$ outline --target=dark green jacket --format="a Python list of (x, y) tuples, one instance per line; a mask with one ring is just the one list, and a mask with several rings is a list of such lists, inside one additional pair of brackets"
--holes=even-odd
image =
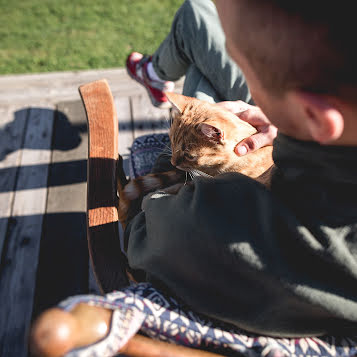
[(184, 186), (177, 195), (155, 194), (145, 198), (142, 205), (143, 210), (128, 225), (126, 235), (129, 240), (128, 257), (130, 266), (134, 269), (145, 270), (148, 281), (160, 281), (174, 294), (182, 299), (196, 311), (256, 333), (288, 337), (325, 334), (357, 334), (357, 148), (322, 146), (315, 143), (303, 142), (279, 135), (274, 144), (274, 160), (277, 166), (270, 191), (252, 179), (236, 173), (223, 174), (213, 178), (196, 178), (192, 185)]

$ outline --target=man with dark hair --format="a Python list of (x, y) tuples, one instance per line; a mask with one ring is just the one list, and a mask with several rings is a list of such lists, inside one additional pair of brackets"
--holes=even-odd
[[(274, 124), (279, 126), (279, 131), (303, 140), (314, 140), (320, 143), (330, 143), (336, 145), (355, 145), (357, 138), (354, 131), (355, 117), (350, 110), (356, 106), (356, 92), (357, 80), (354, 68), (357, 58), (355, 46), (351, 46), (350, 42), (353, 31), (346, 8), (336, 13), (336, 9), (324, 4), (316, 10), (316, 4), (311, 8), (300, 3), (293, 5), (281, 5), (279, 1), (227, 1), (218, 7), (222, 13), (222, 24), (226, 31), (228, 50), (245, 74), (250, 90), (260, 92), (253, 95), (255, 101)], [(346, 104), (349, 112), (344, 112)], [(284, 113), (284, 105), (288, 112)], [(306, 115), (309, 119), (304, 121)], [(347, 25), (342, 24), (347, 20)]]
[(278, 129), (278, 135), (274, 142), (274, 159), (276, 166), (270, 191), (252, 179), (235, 173), (222, 174), (212, 179), (196, 178), (191, 185), (184, 186), (176, 195), (169, 194), (151, 195), (144, 199), (141, 211), (127, 224), (126, 235), (129, 241), (128, 258), (131, 268), (145, 271), (148, 280), (165, 288), (184, 301), (196, 311), (227, 322), (249, 331), (267, 335), (288, 337), (327, 334), (354, 334), (357, 327), (357, 85), (355, 69), (356, 49), (352, 42), (352, 8), (330, 5), (320, 0), (308, 6), (306, 1), (290, 2), (275, 0), (216, 0), (216, 4), (226, 37), (227, 50), (243, 72), (255, 103)]

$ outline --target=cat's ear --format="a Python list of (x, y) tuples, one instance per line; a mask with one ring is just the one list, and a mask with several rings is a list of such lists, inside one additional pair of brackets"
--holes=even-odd
[(224, 138), (224, 134), (223, 131), (215, 126), (205, 123), (201, 123), (199, 126), (200, 131), (211, 141), (215, 142), (216, 143), (223, 143)]
[(178, 114), (181, 116), (187, 104), (187, 97), (183, 95), (172, 92), (165, 92), (165, 94), (172, 106), (172, 115), (174, 116)]

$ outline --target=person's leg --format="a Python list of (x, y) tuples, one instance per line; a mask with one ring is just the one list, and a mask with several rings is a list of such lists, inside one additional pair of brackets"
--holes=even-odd
[(164, 80), (174, 81), (185, 75), (190, 65), (194, 64), (197, 68), (210, 83), (217, 93), (221, 100), (235, 100), (239, 99), (247, 102), (251, 102), (251, 97), (243, 75), (240, 69), (229, 56), (225, 47), (225, 36), (220, 24), (219, 18), (214, 3), (208, 0), (186, 0), (177, 12), (173, 21), (171, 30), (169, 34), (152, 57), (153, 67), (158, 76)]
[(198, 69), (193, 63), (187, 70), (183, 88), (182, 94), (187, 96), (192, 97), (212, 103), (218, 102), (223, 100), (216, 91), (208, 80)]

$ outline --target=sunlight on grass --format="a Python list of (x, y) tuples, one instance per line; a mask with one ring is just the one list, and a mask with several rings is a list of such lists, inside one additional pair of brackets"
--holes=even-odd
[(95, 68), (104, 68), (123, 67), (127, 55), (133, 50), (146, 53), (152, 53), (168, 33), (173, 17), (183, 0), (95, 0), (0, 0), (0, 74), (75, 70)]

